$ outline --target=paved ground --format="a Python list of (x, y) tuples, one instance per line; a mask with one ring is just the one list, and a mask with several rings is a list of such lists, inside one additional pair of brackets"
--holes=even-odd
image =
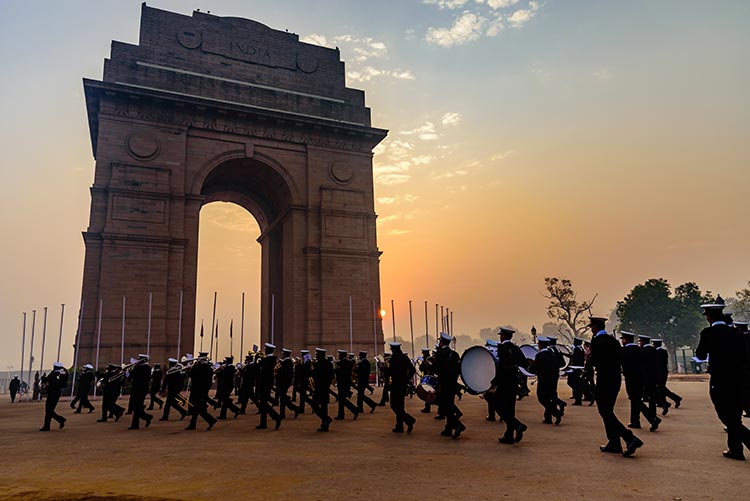
[[(724, 460), (725, 436), (708, 399), (706, 381), (680, 381), (671, 382), (670, 387), (685, 398), (682, 408), (670, 411), (658, 433), (640, 432), (646, 444), (633, 458), (602, 454), (597, 447), (604, 442), (602, 426), (595, 407), (570, 407), (560, 428), (541, 424), (541, 408), (533, 397), (518, 403), (519, 417), (531, 426), (524, 441), (512, 447), (496, 442), (502, 425), (486, 422), (484, 400), (466, 395), (460, 403), (469, 430), (458, 441), (438, 436), (442, 423), (418, 412), (422, 404), (415, 397), (406, 407), (419, 419), (412, 436), (391, 433), (392, 413), (384, 407), (355, 421), (335, 421), (329, 434), (315, 432), (319, 421), (309, 414), (285, 421), (280, 431), (256, 431), (257, 416), (249, 415), (219, 423), (213, 431), (183, 431), (185, 422), (156, 422), (148, 429), (129, 431), (127, 422), (96, 424), (97, 413), (76, 415), (62, 402), (59, 408), (70, 418), (64, 430), (39, 433), (44, 404), (34, 403), (10, 404), (5, 396), (0, 404), (0, 432), (3, 454), (0, 499), (89, 500), (226, 499), (272, 498), (327, 499), (355, 498), (384, 499), (560, 499), (583, 498), (608, 499), (648, 498), (659, 499), (750, 499), (750, 463)], [(625, 419), (627, 401), (620, 395), (618, 415)], [(569, 389), (561, 383), (561, 396), (569, 397)]]

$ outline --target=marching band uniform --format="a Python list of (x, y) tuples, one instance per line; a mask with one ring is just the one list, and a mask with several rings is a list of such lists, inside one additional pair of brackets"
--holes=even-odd
[(571, 388), (573, 393), (572, 397), (574, 401), (572, 405), (577, 406), (582, 405), (583, 393), (583, 368), (585, 365), (585, 351), (582, 345), (583, 341), (582, 338), (574, 338), (572, 352), (570, 360), (570, 366), (571, 368), (567, 378), (567, 383)]
[(56, 420), (59, 424), (60, 430), (65, 426), (66, 419), (54, 411), (59, 401), (61, 394), (61, 390), (67, 386), (68, 373), (60, 362), (53, 363), (53, 371), (49, 374), (43, 377), (42, 383), (47, 384), (47, 396), (45, 402), (45, 414), (43, 427), (38, 431), (50, 431), (50, 426), (52, 419)]
[(656, 349), (657, 357), (657, 378), (658, 392), (664, 402), (668, 398), (674, 401), (675, 408), (679, 408), (681, 404), (682, 398), (667, 387), (667, 383), (669, 375), (669, 355), (668, 351), (663, 345), (663, 341), (660, 339), (653, 339), (652, 343)]
[(657, 405), (663, 408), (662, 415), (666, 415), (668, 411), (669, 405), (664, 401), (659, 389), (657, 382), (658, 378), (659, 367), (658, 355), (654, 346), (650, 344), (651, 340), (650, 336), (639, 335), (639, 343), (642, 349), (643, 369), (643, 381), (644, 385), (643, 394), (643, 398), (649, 401), (649, 410), (655, 414)]
[(216, 379), (217, 385), (216, 400), (221, 404), (221, 410), (218, 419), (222, 420), (226, 419), (228, 410), (233, 412), (236, 419), (239, 414), (241, 409), (232, 402), (231, 394), (234, 387), (234, 382), (236, 369), (232, 363), (234, 358), (230, 356), (225, 358), (223, 365), (216, 371)]
[[(483, 397), (486, 403), (487, 407), (487, 415), (485, 419), (492, 422), (496, 421), (496, 409), (497, 405), (495, 399), (496, 391), (496, 387), (494, 391), (488, 391), (484, 393)], [(490, 339), (486, 339), (485, 348), (489, 350), (496, 358), (498, 343), (495, 341)]]
[(164, 401), (159, 398), (158, 395), (162, 390), (163, 373), (159, 364), (155, 364), (151, 372), (151, 380), (149, 396), (150, 396), (150, 404), (147, 410), (153, 410), (155, 402), (159, 405), (159, 409), (163, 408)]
[(131, 369), (129, 378), (131, 381), (131, 400), (133, 404), (133, 417), (129, 428), (134, 430), (139, 429), (140, 419), (145, 420), (145, 427), (149, 427), (153, 416), (145, 412), (145, 400), (149, 390), (149, 384), (151, 372), (147, 362), (149, 358), (147, 355), (139, 354), (139, 362)]
[[(434, 370), (433, 363), (429, 348), (422, 348), (422, 360), (420, 364), (420, 371), (423, 376), (434, 375)], [(425, 402), (424, 408), (420, 411), (423, 413), (431, 413), (431, 403)]]
[(398, 433), (403, 433), (403, 428), (404, 422), (407, 426), (407, 433), (411, 433), (416, 419), (405, 411), (405, 399), (408, 387), (415, 373), (415, 369), (411, 361), (406, 354), (401, 351), (401, 344), (396, 342), (389, 343), (392, 353), (390, 361), (391, 390), (390, 401), (390, 406), (396, 417), (396, 424), (392, 431)]
[(126, 410), (117, 404), (117, 400), (120, 395), (122, 386), (122, 379), (116, 376), (120, 373), (121, 368), (114, 364), (109, 364), (101, 380), (103, 401), (102, 399), (102, 418), (96, 421), (101, 422), (107, 422), (109, 416), (114, 416), (116, 423)]
[(460, 371), (460, 358), (456, 352), (450, 348), (450, 343), (454, 338), (448, 334), (441, 332), (439, 348), (435, 356), (434, 365), (436, 374), (440, 382), (438, 393), (438, 413), (446, 418), (446, 425), (440, 435), (458, 438), (466, 428), (460, 420), (461, 412), (455, 404), (456, 393), (458, 386), (458, 378)]
[(370, 388), (369, 381), (371, 370), (371, 364), (367, 357), (367, 351), (359, 351), (359, 360), (356, 365), (357, 385), (357, 408), (359, 413), (364, 413), (364, 407), (365, 402), (369, 407), (373, 413), (377, 405), (371, 398), (365, 395), (365, 391)]
[(256, 356), (252, 355), (248, 355), (245, 360), (245, 363), (240, 371), (242, 376), (241, 389), (239, 399), (240, 405), (240, 414), (245, 414), (248, 403), (252, 400), (257, 405), (256, 387), (258, 368), (258, 364)]
[(743, 445), (750, 448), (750, 431), (742, 424), (742, 386), (746, 366), (748, 362), (746, 346), (742, 336), (738, 330), (727, 325), (723, 319), (724, 304), (702, 304), (706, 318), (711, 325), (701, 331), (699, 343), (695, 355), (700, 359), (709, 361), (708, 371), (710, 375), (710, 396), (718, 417), (726, 427), (728, 450), (723, 453), (725, 457), (737, 460), (745, 460)]
[(88, 395), (94, 380), (95, 375), (93, 372), (93, 366), (88, 364), (84, 365), (82, 373), (80, 374), (76, 388), (76, 395), (74, 399), (70, 404), (71, 408), (75, 407), (76, 403), (78, 403), (78, 407), (75, 411), (75, 413), (80, 414), (83, 407), (89, 409), (89, 413), (93, 412), (95, 409), (89, 400)]
[(644, 377), (644, 369), (643, 348), (634, 342), (635, 338), (635, 334), (621, 330), (621, 337), (623, 345), (622, 354), (622, 373), (625, 380), (626, 392), (630, 401), (630, 419), (628, 428), (641, 429), (640, 416), (642, 413), (651, 425), (650, 431), (656, 431), (661, 421), (656, 415), (655, 408), (647, 407), (643, 401)]
[(217, 421), (207, 410), (209, 392), (212, 385), (213, 369), (207, 360), (208, 352), (200, 352), (199, 357), (204, 359), (194, 363), (189, 370), (189, 374), (191, 381), (189, 397), (189, 405), (192, 413), (190, 424), (184, 429), (189, 430), (195, 430), (197, 422), (199, 416), (205, 420), (208, 424), (207, 431), (212, 429)]
[(277, 357), (273, 353), (276, 347), (272, 344), (266, 342), (265, 347), (266, 356), (261, 359), (259, 363), (259, 373), (257, 383), (257, 391), (258, 405), (260, 412), (260, 422), (256, 429), (267, 429), (267, 417), (269, 413), (276, 424), (275, 429), (279, 428), (281, 424), (281, 417), (271, 406), (273, 386), (274, 386), (274, 373), (277, 361)]
[(333, 380), (334, 374), (333, 367), (326, 358), (326, 350), (321, 348), (316, 348), (316, 359), (312, 369), (312, 376), (315, 384), (314, 391), (314, 400), (318, 417), (321, 419), (321, 425), (318, 431), (327, 432), (332, 421), (328, 414), (329, 394), (330, 386)]
[(537, 375), (537, 397), (539, 402), (544, 408), (544, 424), (552, 424), (552, 417), (555, 417), (555, 424), (559, 425), (561, 421), (563, 414), (562, 410), (559, 406), (556, 397), (556, 390), (559, 379), (559, 370), (561, 366), (561, 359), (556, 352), (550, 349), (548, 338), (542, 337), (537, 337), (539, 350), (532, 364), (534, 371)]
[[(185, 418), (188, 412), (177, 402), (177, 397), (183, 389), (184, 383), (184, 377), (182, 371), (178, 371), (170, 373), (168, 369), (165, 375), (163, 389), (167, 392), (165, 404), (162, 416), (159, 420), (164, 421), (168, 421), (171, 408), (173, 408), (179, 412), (181, 416), (181, 420)], [(169, 368), (173, 368), (177, 364), (177, 360), (171, 357), (168, 361)]]
[(359, 413), (357, 408), (351, 404), (348, 399), (351, 392), (353, 368), (353, 363), (347, 356), (347, 350), (338, 350), (339, 358), (335, 370), (335, 375), (338, 392), (338, 413), (335, 419), (340, 420), (345, 419), (345, 407), (349, 409), (354, 415), (355, 421)]
[(524, 433), (527, 429), (526, 425), (516, 418), (515, 413), (516, 400), (520, 390), (518, 374), (520, 368), (528, 368), (528, 362), (518, 346), (510, 341), (515, 331), (511, 329), (501, 328), (499, 334), (501, 341), (498, 345), (498, 359), (495, 378), (491, 383), (497, 387), (495, 398), (497, 412), (506, 425), (506, 430), (503, 436), (498, 439), (499, 443), (513, 444), (521, 441)]
[(277, 394), (280, 398), (280, 413), (281, 419), (285, 419), (285, 411), (287, 408), (294, 413), (296, 417), (299, 413), (298, 407), (292, 403), (288, 393), (294, 377), (294, 363), (291, 357), (292, 350), (286, 349), (282, 349), (283, 356), (279, 363), (279, 370), (276, 376)]
[(298, 414), (304, 414), (306, 402), (311, 404), (311, 408), (313, 405), (308, 394), (311, 374), (311, 358), (308, 350), (300, 350), (302, 361), (294, 366), (294, 382), (293, 382), (296, 392), (299, 396), (298, 410)]
[[(591, 343), (591, 363), (596, 371), (596, 401), (599, 413), (603, 421), (608, 441), (607, 445), (599, 447), (602, 452), (615, 453), (620, 453), (626, 456), (632, 456), (638, 448), (642, 446), (643, 442), (621, 423), (615, 414), (614, 409), (621, 384), (621, 366), (622, 356), (620, 343), (605, 331), (606, 319), (601, 317), (591, 317), (589, 326), (594, 336)], [(624, 451), (620, 441), (621, 437), (627, 443)]]
[[(561, 368), (565, 366), (564, 356), (557, 345), (557, 338), (553, 336), (547, 336), (546, 338), (549, 342), (548, 350), (552, 352), (557, 359), (558, 368)], [(558, 407), (562, 415), (564, 415), (567, 403), (560, 398), (559, 399), (557, 381), (554, 386), (549, 388), (553, 401)], [(559, 382), (559, 370), (558, 372), (557, 378)]]
[(384, 361), (381, 366), (382, 370), (382, 375), (383, 389), (380, 402), (377, 404), (380, 406), (385, 406), (385, 404), (389, 402), (390, 382), (389, 365), (390, 357), (391, 353), (383, 353)]

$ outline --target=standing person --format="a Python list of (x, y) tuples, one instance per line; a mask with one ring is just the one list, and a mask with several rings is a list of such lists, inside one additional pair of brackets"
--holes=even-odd
[[(608, 440), (607, 444), (599, 447), (602, 452), (613, 453), (619, 453), (627, 457), (633, 455), (638, 448), (644, 443), (639, 439), (619, 421), (614, 411), (617, 398), (621, 385), (621, 347), (617, 340), (608, 334), (605, 328), (607, 319), (602, 317), (590, 317), (589, 327), (593, 335), (590, 358), (592, 365), (596, 372), (596, 401), (599, 413), (602, 418)], [(622, 448), (621, 439), (625, 440), (626, 448)]]
[[(652, 343), (656, 350), (658, 366), (657, 377), (658, 393), (665, 402), (667, 398), (671, 399), (674, 403), (675, 408), (680, 408), (682, 397), (671, 391), (667, 386), (669, 375), (669, 355), (668, 351), (663, 345), (663, 339), (653, 339)], [(735, 327), (737, 327), (738, 322), (735, 322)]]
[(9, 385), (9, 390), (11, 398), (11, 403), (14, 403), (16, 395), (20, 389), (21, 383), (18, 375), (15, 375), (11, 381)]
[(39, 370), (35, 372), (33, 387), (32, 392), (32, 401), (36, 401), (41, 399), (41, 390), (40, 377)]
[(391, 387), (390, 406), (396, 417), (396, 424), (392, 431), (396, 433), (404, 433), (403, 424), (407, 425), (407, 433), (411, 433), (416, 419), (405, 411), (405, 399), (409, 384), (412, 380), (416, 370), (406, 354), (402, 352), (400, 343), (396, 342), (389, 343), (392, 353), (390, 361)]
[(197, 422), (199, 416), (208, 423), (207, 431), (211, 430), (218, 420), (207, 411), (208, 399), (208, 395), (212, 385), (213, 372), (213, 368), (208, 358), (208, 352), (199, 352), (198, 361), (194, 362), (189, 371), (189, 376), (191, 381), (189, 397), (189, 404), (191, 412), (191, 420), (185, 430), (195, 430)]
[(280, 416), (282, 420), (286, 417), (285, 411), (288, 409), (297, 417), (299, 413), (299, 408), (293, 404), (289, 395), (289, 389), (292, 385), (294, 376), (294, 362), (291, 356), (292, 350), (284, 348), (282, 351), (282, 357), (278, 364), (278, 372), (276, 376), (276, 392), (280, 400)]
[(370, 408), (370, 413), (374, 412), (378, 404), (369, 397), (365, 393), (368, 388), (372, 391), (369, 385), (369, 381), (371, 370), (371, 364), (367, 357), (367, 351), (361, 350), (359, 353), (359, 359), (356, 366), (357, 384), (357, 408), (359, 413), (363, 413), (365, 402)]
[(328, 432), (332, 419), (328, 416), (329, 394), (330, 386), (333, 380), (334, 374), (333, 365), (326, 359), (326, 350), (322, 348), (316, 348), (316, 358), (311, 370), (314, 383), (313, 398), (315, 405), (314, 409), (321, 420), (321, 425), (318, 431), (324, 432)]
[(339, 359), (336, 364), (335, 372), (338, 394), (338, 412), (335, 420), (341, 420), (345, 419), (345, 408), (348, 408), (353, 413), (355, 421), (358, 416), (358, 411), (356, 407), (351, 405), (348, 399), (351, 393), (353, 366), (351, 359), (348, 358), (347, 350), (338, 350)]
[(158, 404), (160, 411), (163, 407), (164, 401), (160, 399), (158, 395), (162, 391), (163, 373), (159, 364), (154, 364), (154, 365), (151, 371), (150, 380), (150, 388), (149, 392), (150, 400), (150, 404), (147, 410), (154, 410), (154, 403)]
[(78, 406), (74, 413), (80, 414), (83, 407), (88, 409), (90, 414), (92, 412), (96, 409), (89, 400), (88, 395), (95, 377), (94, 368), (91, 364), (85, 364), (79, 377), (76, 389), (76, 394), (74, 399), (71, 403), (71, 408), (75, 408), (75, 403), (77, 402)]
[(61, 394), (61, 390), (67, 386), (68, 373), (60, 362), (53, 363), (53, 371), (49, 374), (45, 376), (42, 382), (47, 386), (47, 397), (45, 403), (45, 409), (44, 424), (38, 431), (50, 431), (50, 426), (52, 419), (56, 420), (59, 424), (60, 430), (65, 426), (66, 419), (55, 412), (55, 409), (59, 401)]
[(233, 356), (226, 356), (222, 366), (216, 372), (216, 379), (217, 385), (216, 400), (220, 403), (221, 409), (218, 419), (225, 420), (227, 417), (227, 412), (232, 411), (236, 420), (240, 412), (240, 408), (236, 406), (233, 402), (231, 395), (234, 388), (234, 382), (236, 369), (233, 364)]
[(552, 418), (555, 418), (555, 425), (559, 425), (563, 416), (562, 408), (558, 404), (556, 396), (556, 390), (559, 379), (559, 372), (561, 359), (555, 352), (550, 349), (550, 342), (548, 338), (540, 336), (537, 339), (539, 350), (531, 366), (534, 372), (537, 376), (537, 396), (539, 403), (544, 407), (544, 416), (543, 423), (548, 424), (552, 424)]
[(646, 406), (643, 401), (644, 375), (644, 364), (642, 348), (635, 341), (635, 334), (625, 331), (620, 332), (623, 347), (622, 352), (622, 373), (625, 380), (625, 384), (626, 392), (630, 401), (630, 421), (627, 428), (636, 429), (641, 429), (640, 416), (642, 413), (647, 420), (651, 424), (650, 431), (656, 431), (661, 423), (661, 419), (656, 416), (655, 408), (651, 408)]
[(177, 359), (173, 358), (168, 358), (168, 368), (165, 374), (162, 392), (166, 391), (166, 401), (160, 421), (168, 421), (169, 417), (170, 411), (173, 408), (179, 412), (181, 416), (181, 420), (186, 417), (187, 411), (178, 403), (177, 398), (184, 386), (184, 375), (182, 370), (176, 370)]
[(145, 412), (145, 400), (149, 390), (149, 386), (151, 371), (148, 362), (150, 356), (143, 354), (138, 354), (139, 360), (137, 364), (131, 369), (129, 378), (131, 382), (131, 400), (133, 407), (133, 416), (129, 430), (135, 430), (139, 429), (140, 419), (145, 420), (145, 428), (149, 427), (153, 416)]
[(102, 417), (96, 422), (106, 422), (110, 416), (114, 416), (115, 422), (119, 421), (120, 417), (124, 414), (125, 409), (117, 404), (117, 400), (120, 395), (122, 386), (121, 368), (117, 365), (113, 364), (109, 364), (103, 376), (97, 384), (100, 384), (102, 389)]
[(438, 413), (446, 418), (446, 425), (440, 435), (451, 436), (455, 439), (459, 438), (462, 432), (466, 430), (466, 426), (459, 420), (462, 414), (455, 403), (456, 394), (458, 386), (458, 377), (460, 373), (460, 356), (449, 347), (453, 337), (443, 331), (440, 335), (439, 347), (435, 356), (434, 367), (439, 380), (438, 401)]
[(527, 426), (515, 417), (515, 408), (520, 389), (519, 377), (519, 368), (528, 368), (528, 362), (518, 346), (511, 341), (515, 330), (506, 328), (501, 328), (498, 334), (501, 341), (498, 345), (498, 359), (495, 378), (491, 383), (497, 387), (495, 398), (498, 413), (506, 425), (506, 430), (504, 435), (497, 440), (502, 444), (513, 444), (521, 441)]
[(582, 345), (584, 339), (576, 337), (573, 341), (573, 346), (570, 361), (569, 371), (567, 379), (567, 384), (572, 388), (572, 398), (574, 401), (572, 405), (581, 407), (584, 391), (583, 371), (585, 366), (585, 351)]
[(265, 343), (265, 356), (259, 361), (259, 372), (257, 384), (257, 393), (258, 405), (260, 412), (260, 422), (255, 429), (267, 429), (267, 417), (269, 413), (276, 424), (275, 429), (279, 428), (281, 424), (281, 417), (271, 406), (273, 387), (274, 389), (274, 373), (277, 362), (277, 358), (274, 354), (276, 346), (270, 343)]
[(748, 361), (746, 345), (740, 332), (726, 324), (723, 313), (724, 303), (702, 304), (703, 314), (710, 326), (701, 330), (699, 343), (696, 349), (696, 357), (702, 360), (709, 360), (708, 371), (710, 375), (710, 397), (718, 417), (726, 427), (728, 450), (723, 452), (724, 457), (736, 460), (745, 460), (743, 445), (750, 448), (750, 430), (742, 424), (742, 386)]
[(308, 394), (311, 375), (311, 367), (312, 359), (308, 350), (304, 349), (300, 350), (301, 360), (299, 363), (294, 366), (294, 379), (293, 384), (297, 394), (299, 397), (299, 402), (297, 406), (298, 410), (298, 414), (305, 414), (305, 404), (310, 402), (310, 398)]

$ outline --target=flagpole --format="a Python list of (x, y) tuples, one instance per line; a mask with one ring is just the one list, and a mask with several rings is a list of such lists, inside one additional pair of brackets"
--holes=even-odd
[(209, 353), (209, 358), (212, 358), (213, 354), (214, 339), (214, 330), (216, 322), (216, 309), (217, 297), (217, 293), (215, 290), (214, 297), (213, 306), (212, 321), (210, 341), (211, 343)]
[(275, 324), (275, 294), (272, 294), (271, 315), (271, 344), (274, 344)]
[(152, 294), (153, 293), (149, 292), (149, 307), (148, 316), (147, 339), (147, 347), (146, 354), (150, 356), (150, 350), (151, 330), (152, 308)]
[(43, 327), (43, 335), (41, 353), (40, 362), (40, 366), (42, 373), (44, 370), (43, 364), (44, 360), (44, 356), (46, 340), (46, 329), (47, 319), (48, 307), (44, 306)]
[(350, 294), (349, 299), (349, 320), (350, 342), (350, 353), (353, 352), (353, 325), (352, 304), (352, 297)]
[(203, 352), (203, 346), (204, 332), (203, 319), (201, 319), (201, 323), (200, 340), (200, 352)]
[(60, 324), (59, 337), (57, 355), (57, 361), (60, 361), (61, 345), (63, 330), (63, 326), (64, 314), (65, 304), (61, 304), (61, 311)]
[[(31, 374), (33, 370), (33, 352), (35, 332), (35, 322), (36, 310), (32, 310), (32, 325), (31, 330), (30, 353), (30, 360), (28, 376), (29, 383), (31, 383)], [(33, 392), (32, 395), (33, 397)]]
[(74, 354), (73, 375), (71, 387), (71, 398), (74, 393), (75, 383), (74, 385), (77, 369), (77, 365), (79, 352), (81, 332), (82, 328), (83, 315), (85, 310), (85, 300), (81, 300), (81, 307), (79, 311), (79, 318), (77, 331), (74, 346)]
[(426, 342), (425, 347), (429, 349), (430, 345), (428, 337), (429, 334), (428, 329), (428, 303), (429, 302), (425, 301), (425, 338)]
[(216, 326), (216, 335), (215, 333), (216, 341), (216, 360), (220, 359), (219, 358), (219, 323), (217, 319)]
[(178, 328), (177, 353), (175, 358), (180, 359), (181, 345), (181, 332), (182, 326), (183, 304), (183, 289), (181, 289), (180, 292), (179, 313)]
[(122, 309), (122, 316), (121, 339), (121, 366), (124, 365), (124, 354), (125, 332), (125, 326), (126, 304), (126, 297), (123, 296)]
[(413, 301), (409, 300), (409, 308), (410, 330), (411, 334), (412, 354), (412, 359), (416, 358), (415, 357), (414, 346), (414, 334), (413, 325), (412, 306), (412, 302)]
[(454, 336), (453, 325), (453, 311), (452, 313), (451, 311), (449, 320), (450, 328), (450, 335), (453, 336)]
[(23, 312), (23, 322), (22, 339), (22, 343), (21, 366), (21, 370), (20, 372), (21, 382), (23, 382), (24, 367), (25, 349), (26, 324), (27, 314), (26, 312)]
[[(97, 334), (97, 343), (95, 361), (95, 380), (98, 373), (99, 356), (100, 348), (101, 327), (102, 319), (102, 315), (103, 301), (100, 297), (98, 317)], [(93, 395), (96, 399), (97, 388), (95, 383), (94, 385), (94, 391)]]
[(377, 361), (375, 358), (378, 354), (377, 331), (377, 321), (376, 319), (378, 312), (376, 308), (376, 304), (375, 300), (372, 300), (373, 324), (374, 348), (374, 356), (373, 360), (375, 360), (376, 368), (375, 375), (376, 373), (376, 386), (379, 386), (379, 372), (377, 366)]
[(395, 315), (395, 311), (394, 300), (391, 300), (392, 312), (392, 317), (393, 337), (393, 341), (396, 342), (396, 332)]
[(441, 332), (446, 332), (445, 325), (444, 308), (441, 304), (440, 308), (441, 326)]
[(244, 359), (244, 320), (245, 310), (245, 294), (246, 293), (242, 292), (241, 316), (241, 324), (240, 357), (241, 361), (245, 360)]
[(436, 339), (440, 338), (439, 337), (439, 306), (436, 302), (435, 307), (435, 316), (436, 324), (435, 322), (436, 335)]
[(234, 358), (233, 357), (233, 319), (230, 319), (230, 357)]

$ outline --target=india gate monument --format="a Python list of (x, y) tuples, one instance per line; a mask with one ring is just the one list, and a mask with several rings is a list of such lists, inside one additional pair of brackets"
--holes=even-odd
[(321, 347), (330, 349), (349, 345), (349, 297), (352, 303), (354, 349), (369, 349), (383, 341), (380, 310), (379, 262), (373, 192), (372, 150), (388, 133), (372, 126), (363, 91), (346, 87), (344, 65), (337, 50), (300, 42), (298, 35), (273, 29), (249, 19), (220, 17), (196, 11), (189, 17), (143, 5), (138, 45), (113, 41), (101, 81), (84, 79), (85, 97), (95, 166), (89, 226), (83, 234), (85, 248), (78, 360), (94, 360), (100, 332), (99, 363), (120, 362), (124, 329), (124, 360), (146, 350), (150, 324), (150, 355), (156, 362), (178, 356), (178, 336), (182, 353), (192, 352), (196, 328), (195, 315), (200, 209), (214, 201), (233, 202), (250, 212), (259, 223), (261, 252), (261, 341), (270, 341), (272, 328), (275, 345), (295, 349)]

